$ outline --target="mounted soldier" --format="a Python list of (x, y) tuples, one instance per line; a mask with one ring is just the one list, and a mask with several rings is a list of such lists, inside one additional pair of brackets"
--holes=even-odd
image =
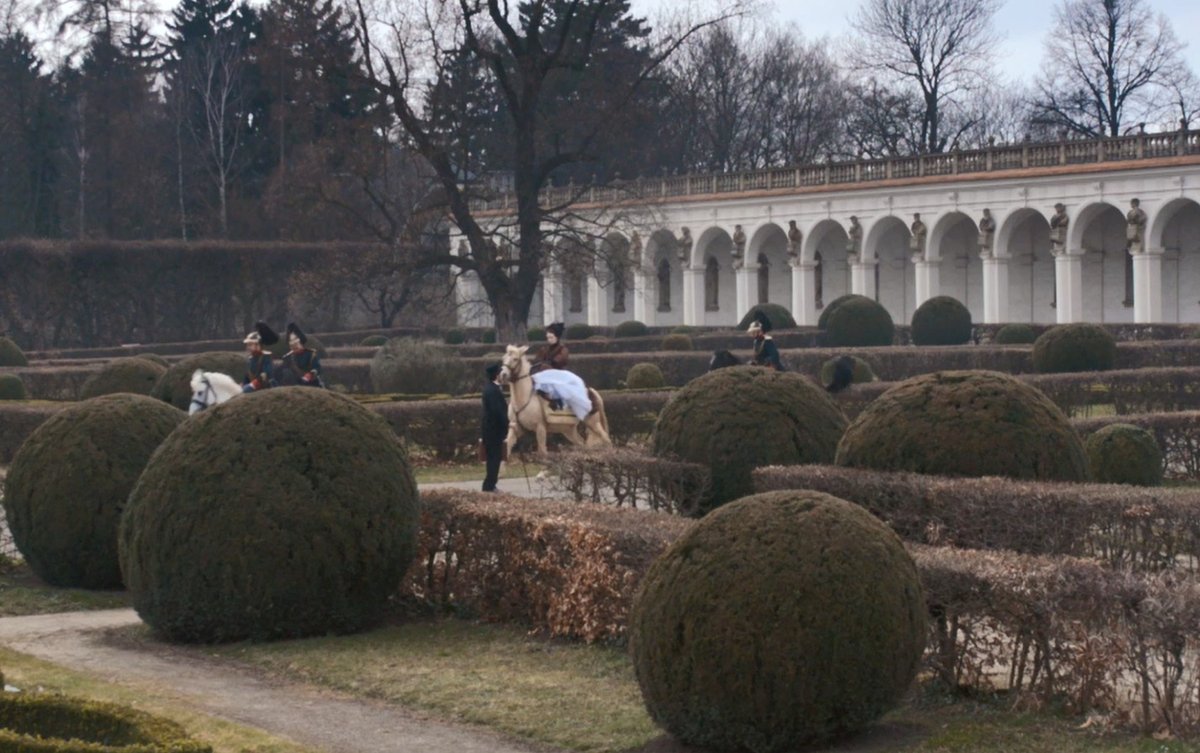
[(289, 351), (283, 358), (283, 369), (289, 383), (304, 386), (321, 387), (325, 386), (321, 378), (321, 367), (320, 358), (316, 351), (306, 348), (307, 336), (295, 323), (288, 323), (287, 328)]
[(277, 386), (274, 375), (273, 360), (271, 354), (263, 349), (278, 342), (280, 337), (264, 322), (260, 321), (255, 324), (255, 331), (250, 332), (244, 339), (248, 355), (246, 368), (241, 387), (243, 393), (249, 393)]
[(754, 355), (752, 361), (754, 365), (765, 366), (777, 371), (784, 371), (778, 348), (769, 334), (772, 329), (771, 321), (762, 310), (755, 312), (754, 319), (749, 326), (747, 332), (754, 337)]

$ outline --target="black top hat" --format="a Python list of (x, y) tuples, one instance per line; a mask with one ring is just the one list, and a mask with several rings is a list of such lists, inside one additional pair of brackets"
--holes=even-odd
[(289, 337), (294, 333), (302, 345), (306, 344), (307, 338), (306, 334), (301, 330), (299, 326), (294, 323), (288, 323), (287, 328), (287, 333)]
[(565, 328), (563, 322), (556, 322), (550, 324), (546, 327), (546, 331), (554, 334), (557, 338), (562, 338)]
[(485, 369), (485, 373), (490, 381), (495, 381), (501, 372), (502, 366), (501, 362), (496, 362), (488, 365)]

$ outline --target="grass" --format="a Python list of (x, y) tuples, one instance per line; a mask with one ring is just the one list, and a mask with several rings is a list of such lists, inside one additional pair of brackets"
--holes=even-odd
[[(216, 653), (283, 676), (424, 710), (457, 721), (483, 725), (530, 742), (595, 753), (638, 750), (662, 735), (645, 713), (630, 663), (622, 649), (545, 640), (528, 635), (518, 628), (447, 619), (394, 626), (355, 636), (216, 648)], [(1043, 714), (1013, 712), (1003, 697), (970, 701), (919, 691), (910, 702), (890, 714), (862, 738), (848, 742), (845, 749), (923, 753), (1177, 753), (1200, 750), (1200, 745), (1122, 734), (1101, 734), (1092, 729), (1080, 729), (1081, 720)]]
[(0, 664), (8, 684), (27, 690), (41, 690), (130, 705), (172, 719), (180, 724), (194, 737), (212, 746), (214, 753), (320, 753), (313, 749), (267, 733), (190, 710), (182, 699), (172, 697), (169, 689), (144, 685), (130, 687), (102, 682), (85, 674), (58, 666), (0, 646)]
[[(486, 474), (485, 463), (466, 463), (464, 464), (448, 464), (417, 466), (412, 470), (418, 483), (459, 482), (477, 480), (481, 481)], [(528, 462), (523, 465), (519, 460), (502, 464), (500, 475), (500, 479), (533, 479), (544, 467), (536, 462)]]
[(7, 563), (0, 557), (0, 617), (55, 613), (60, 612), (120, 608), (131, 606), (128, 594), (122, 591), (93, 591), (78, 589), (65, 589), (48, 586), (34, 575), (24, 563)]

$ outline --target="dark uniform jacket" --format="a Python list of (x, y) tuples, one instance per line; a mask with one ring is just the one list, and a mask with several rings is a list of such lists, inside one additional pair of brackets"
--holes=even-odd
[[(270, 353), (265, 352), (261, 354), (249, 356), (247, 360), (246, 372), (241, 385), (246, 386), (254, 382), (259, 381), (255, 388), (260, 389), (276, 386), (273, 364), (273, 360)], [(265, 382), (261, 377), (265, 374)]]
[(539, 352), (530, 372), (535, 373), (547, 369), (566, 369), (568, 362), (569, 351), (561, 341), (553, 345), (544, 346)]
[(485, 444), (494, 445), (501, 443), (506, 439), (509, 430), (507, 403), (503, 393), (499, 386), (492, 382), (487, 382), (483, 388), (482, 399), (482, 405), (481, 436)]
[(771, 337), (767, 336), (755, 338), (753, 363), (756, 365), (766, 366), (777, 371), (782, 371), (784, 370), (780, 357), (779, 350)]
[[(324, 386), (320, 376), (321, 365), (319, 357), (316, 352), (306, 348), (299, 352), (289, 351), (283, 358), (283, 383), (290, 385), (298, 385), (320, 387)], [(307, 381), (305, 376), (313, 374)]]

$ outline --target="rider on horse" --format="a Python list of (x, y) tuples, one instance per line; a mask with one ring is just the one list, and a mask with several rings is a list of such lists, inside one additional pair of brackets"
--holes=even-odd
[(754, 337), (754, 354), (752, 362), (755, 365), (765, 366), (777, 371), (784, 371), (778, 348), (769, 334), (772, 328), (770, 320), (762, 310), (755, 311), (754, 319), (749, 326), (747, 332)]
[(242, 393), (249, 393), (277, 386), (274, 377), (273, 361), (270, 353), (264, 351), (264, 346), (268, 347), (278, 342), (278, 335), (264, 322), (260, 321), (255, 324), (255, 331), (249, 333), (244, 339), (248, 355), (246, 369), (242, 382)]
[(320, 372), (321, 367), (320, 358), (316, 351), (306, 348), (307, 336), (295, 323), (288, 323), (287, 328), (289, 351), (283, 358), (284, 368), (294, 376), (297, 384), (304, 386), (324, 387)]
[(541, 349), (530, 370), (536, 391), (548, 400), (552, 409), (561, 410), (563, 404), (582, 421), (592, 410), (592, 403), (582, 379), (566, 369), (569, 353), (562, 339), (564, 326), (560, 321), (546, 326), (546, 339), (548, 344)]

